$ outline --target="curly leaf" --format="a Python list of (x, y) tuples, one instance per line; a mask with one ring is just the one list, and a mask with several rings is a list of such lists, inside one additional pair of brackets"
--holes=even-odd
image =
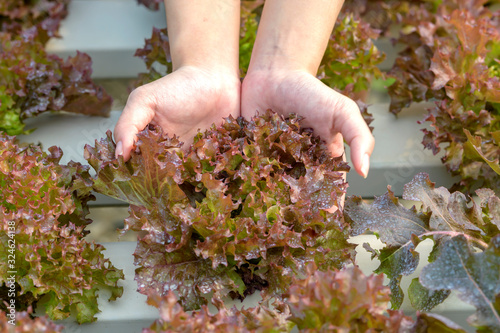
[[(500, 175), (500, 166), (499, 161), (500, 157), (500, 142), (498, 139), (496, 144), (498, 149), (495, 151), (490, 152), (495, 155), (492, 156), (494, 159), (496, 154), (496, 160), (490, 160), (488, 156), (483, 153), (482, 148), (487, 143), (483, 143), (480, 137), (478, 136), (473, 137), (467, 129), (464, 129), (464, 133), (466, 134), (468, 140), (465, 145), (466, 149), (468, 148), (475, 152), (485, 162), (492, 168), (494, 172)], [(500, 131), (495, 132), (491, 134), (496, 137), (500, 135)]]
[[(180, 301), (190, 308), (206, 303), (202, 296), (212, 291), (221, 296), (229, 294), (236, 297), (243, 297), (256, 290), (269, 289), (269, 295), (280, 292), (285, 284), (277, 283), (290, 281), (292, 273), (299, 274), (304, 271), (306, 262), (314, 262), (324, 269), (331, 267), (340, 267), (351, 258), (353, 246), (347, 243), (347, 226), (340, 221), (340, 211), (329, 213), (327, 209), (339, 205), (346, 186), (341, 173), (347, 166), (338, 158), (332, 158), (323, 143), (309, 131), (301, 128), (297, 116), (284, 119), (275, 113), (268, 111), (250, 120), (227, 118), (224, 123), (197, 135), (192, 145), (183, 152), (177, 138), (166, 138), (159, 127), (148, 127), (138, 135), (138, 141), (129, 161), (115, 158), (115, 146), (110, 133), (94, 147), (87, 146), (85, 156), (96, 172), (94, 190), (130, 203), (130, 217), (126, 219), (126, 230), (142, 231), (142, 235), (136, 251), (136, 263), (142, 266), (137, 273), (144, 292), (153, 284), (159, 292), (176, 289), (181, 296)], [(173, 285), (177, 275), (186, 283)], [(203, 267), (195, 277), (195, 266)]]
[[(88, 172), (88, 168), (74, 162), (64, 165), (59, 164), (63, 152), (57, 147), (49, 147), (49, 153), (45, 153), (36, 145), (16, 145), (14, 138), (1, 135), (0, 140), (0, 181), (2, 188), (0, 195), (0, 241), (2, 249), (10, 249), (14, 238), (16, 259), (15, 266), (17, 273), (16, 298), (25, 300), (27, 304), (15, 304), (21, 306), (28, 306), (42, 299), (46, 304), (47, 314), (53, 319), (62, 319), (68, 317), (71, 311), (78, 311), (77, 319), (80, 323), (93, 321), (97, 312), (97, 293), (99, 289), (109, 289), (111, 293), (110, 300), (116, 299), (124, 291), (118, 285), (118, 280), (123, 278), (123, 273), (112, 265), (103, 255), (104, 246), (87, 242), (83, 237), (89, 232), (84, 229), (91, 221), (85, 217), (88, 213), (87, 201), (94, 199), (90, 193), (92, 181)], [(10, 251), (0, 251), (0, 285), (8, 284), (8, 271), (14, 270)], [(8, 301), (7, 294), (1, 293), (2, 299)], [(0, 308), (5, 306), (2, 301)], [(11, 232), (14, 227), (15, 233)]]

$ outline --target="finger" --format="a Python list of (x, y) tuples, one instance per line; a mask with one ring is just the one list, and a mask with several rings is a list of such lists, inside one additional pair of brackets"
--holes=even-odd
[(338, 120), (340, 124), (339, 129), (350, 148), (351, 161), (352, 161), (354, 168), (362, 177), (366, 178), (368, 174), (370, 164), (369, 160), (374, 147), (375, 141), (368, 126), (364, 120), (355, 102), (349, 99), (345, 98), (341, 112), (341, 118)]
[(134, 91), (130, 95), (126, 105), (114, 129), (114, 137), (117, 144), (115, 155), (117, 156), (122, 155), (125, 161), (129, 159), (136, 140), (136, 135), (146, 127), (152, 120), (154, 116), (154, 110), (146, 103), (141, 99), (139, 94)]
[(328, 149), (332, 155), (334, 157), (338, 157), (343, 155), (344, 153), (344, 145), (343, 138), (341, 133), (336, 133), (331, 137), (329, 142), (328, 145)]

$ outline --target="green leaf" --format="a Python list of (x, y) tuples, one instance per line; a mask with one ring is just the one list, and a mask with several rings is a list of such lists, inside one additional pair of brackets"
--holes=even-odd
[[(357, 235), (370, 231), (376, 233), (385, 246), (382, 250), (372, 252), (380, 261), (380, 265), (375, 272), (387, 274), (392, 294), (391, 304), (396, 308), (401, 305), (405, 293), (400, 287), (400, 281), (403, 275), (408, 275), (414, 272), (419, 262), (419, 254), (414, 250), (423, 239), (431, 238), (434, 242), (434, 247), (427, 260), (435, 265), (441, 255), (443, 247), (451, 237), (462, 235), (466, 240), (467, 246), (474, 246), (481, 250), (486, 250), (489, 242), (499, 234), (500, 216), (500, 200), (491, 189), (481, 189), (477, 191), (480, 200), (476, 203), (460, 192), (450, 193), (447, 189), (434, 187), (427, 174), (422, 173), (416, 175), (412, 181), (404, 186), (403, 199), (420, 201), (422, 205), (419, 212), (414, 206), (410, 209), (404, 208), (390, 190), (383, 196), (375, 198), (372, 204), (366, 204), (360, 198), (352, 197), (347, 199), (345, 208), (346, 220), (352, 225), (352, 234)], [(434, 288), (430, 291), (423, 288), (414, 280), (409, 291), (412, 304), (420, 309), (431, 308), (440, 303), (446, 296), (448, 288)], [(426, 289), (430, 288), (420, 280)]]
[[(468, 214), (467, 200), (464, 194), (457, 192), (451, 194), (446, 188), (442, 187), (436, 189), (426, 173), (418, 173), (412, 181), (404, 186), (403, 198), (407, 200), (421, 201), (424, 209), (428, 209), (432, 213), (429, 223), (430, 228), (437, 231), (456, 231), (473, 234), (481, 229), (474, 223), (474, 219), (481, 219), (481, 217)], [(472, 214), (478, 214), (473, 209)]]
[[(64, 60), (55, 55), (47, 53), (42, 42), (37, 39), (37, 35), (32, 31), (21, 36), (0, 31), (0, 86), (0, 129), (11, 135), (23, 134), (24, 120), (44, 112), (53, 111), (65, 111), (89, 115), (108, 116), (112, 101), (111, 97), (92, 81), (91, 77), (92, 71), (90, 57), (86, 54), (79, 52), (74, 56)], [(37, 6), (50, 5), (48, 0), (40, 0)], [(55, 26), (56, 21), (52, 21), (49, 26)], [(4, 17), (0, 15), (0, 24)], [(42, 18), (44, 13), (38, 13)]]
[(456, 333), (466, 333), (466, 331), (458, 325), (447, 318), (436, 314), (428, 313), (418, 313), (416, 322), (414, 327), (417, 329), (416, 332)]
[(324, 143), (310, 132), (300, 127), (299, 118), (291, 114), (286, 120), (271, 110), (250, 120), (227, 118), (224, 122), (198, 134), (194, 143), (184, 151), (179, 150), (181, 143), (175, 138), (166, 137), (159, 127), (150, 126), (138, 134), (136, 148), (127, 162), (115, 158), (115, 144), (110, 133), (94, 147), (86, 146), (85, 156), (97, 173), (93, 188), (99, 192), (128, 202), (130, 215), (126, 220), (125, 229), (141, 232), (141, 238), (136, 251), (137, 277), (143, 293), (151, 286), (160, 292), (176, 290), (184, 307), (193, 308), (206, 303), (202, 296), (214, 291), (217, 297), (236, 293), (243, 296), (265, 288), (269, 296), (277, 296), (290, 281), (293, 275), (304, 273), (306, 263), (315, 262), (323, 269), (341, 266), (352, 258), (354, 245), (346, 243), (348, 226), (340, 220), (341, 212), (331, 213), (326, 210), (334, 206), (339, 207), (346, 187), (341, 171), (346, 170), (345, 162), (330, 156)]
[(476, 307), (477, 311), (475, 315), (469, 318), (469, 324), (479, 328), (487, 328), (493, 331), (500, 330), (500, 314), (495, 307), (495, 303), (500, 291), (500, 235), (496, 235), (491, 241), (487, 249), (483, 252), (475, 253), (464, 236), (456, 236), (443, 244), (440, 254), (434, 262), (423, 268), (420, 278), (421, 285), (431, 290), (449, 289), (457, 291), (460, 299)]
[(412, 235), (420, 235), (429, 231), (429, 217), (425, 214), (417, 212), (415, 208), (409, 209), (400, 204), (398, 199), (388, 187), (388, 191), (385, 195), (375, 198), (372, 204), (366, 204), (360, 197), (350, 197), (346, 200), (345, 209), (346, 217), (352, 226), (352, 235), (360, 235), (368, 231), (375, 232), (383, 242), (390, 246), (406, 246), (411, 240)]
[[(492, 168), (494, 172), (500, 175), (500, 166), (499, 161), (500, 147), (500, 143), (497, 142), (497, 154), (496, 160), (491, 160), (482, 152), (482, 148), (484, 145), (480, 137), (478, 136), (473, 137), (467, 129), (464, 129), (464, 133), (466, 134), (468, 140), (465, 145), (467, 149), (468, 148), (473, 151)], [(494, 134), (497, 136), (499, 134)], [(500, 131), (496, 132), (500, 133)]]
[(404, 293), (400, 286), (400, 283), (403, 275), (409, 275), (413, 273), (417, 267), (420, 259), (419, 253), (415, 251), (413, 242), (407, 245), (399, 248), (393, 247), (392, 248), (388, 247), (381, 250), (379, 255), (380, 265), (375, 271), (375, 273), (385, 273), (390, 280), (389, 285), (391, 292), (391, 307), (394, 309), (399, 309), (403, 302), (404, 297)]
[[(97, 290), (106, 289), (111, 291), (110, 301), (122, 295), (123, 289), (118, 286), (118, 280), (123, 278), (123, 272), (115, 268), (103, 254), (104, 248), (100, 245), (88, 242), (84, 237), (88, 233), (84, 228), (92, 221), (86, 218), (88, 211), (87, 201), (94, 199), (91, 194), (92, 180), (88, 172), (88, 168), (74, 162), (64, 165), (59, 164), (63, 152), (57, 147), (50, 147), (48, 152), (43, 152), (38, 145), (18, 145), (13, 137), (0, 135), (0, 182), (2, 186), (0, 197), (0, 244), (2, 249), (9, 249), (9, 241), (14, 235), (16, 242), (16, 259), (17, 281), (20, 287), (15, 297), (26, 302), (18, 305), (27, 307), (39, 301), (46, 301), (46, 313), (53, 319), (63, 319), (69, 316), (72, 311), (80, 310), (76, 320), (82, 322), (93, 321), (97, 312)], [(7, 271), (11, 269), (7, 251), (0, 251), (0, 286), (7, 282)], [(2, 294), (0, 309), (8, 298)], [(11, 233), (13, 227), (16, 234)]]
[(287, 302), (290, 308), (291, 315), (289, 320), (296, 324), (299, 330), (307, 332), (332, 331), (349, 331), (363, 332), (371, 330), (392, 332), (411, 323), (401, 312), (395, 311), (387, 312), (389, 297), (389, 289), (383, 285), (383, 275), (364, 276), (358, 267), (350, 267), (339, 271), (325, 271), (325, 272), (310, 270), (306, 278), (302, 280), (297, 280), (290, 286)]

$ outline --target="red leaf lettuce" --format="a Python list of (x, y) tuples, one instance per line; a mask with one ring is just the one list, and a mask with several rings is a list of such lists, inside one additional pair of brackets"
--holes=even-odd
[[(445, 155), (442, 160), (451, 174), (460, 176), (461, 180), (452, 188), (470, 191), (479, 187), (490, 187), (498, 193), (500, 189), (500, 177), (494, 170), (499, 167), (497, 158), (500, 154), (500, 148), (495, 142), (494, 136), (500, 129), (500, 73), (499, 69), (500, 43), (500, 26), (499, 11), (494, 12), (485, 6), (486, 1), (444, 1), (433, 11), (424, 7), (418, 8), (402, 20), (404, 34), (399, 37), (398, 42), (406, 45), (406, 49), (402, 51), (390, 73), (397, 81), (388, 89), (391, 96), (391, 112), (396, 113), (411, 103), (428, 100), (436, 101), (436, 106), (430, 109), (424, 120), (431, 123), (432, 129), (424, 129), (423, 145), (437, 154), (445, 143)], [(465, 147), (468, 139), (465, 129), (475, 138), (476, 142), (482, 142), (479, 156), (477, 151)]]
[(52, 37), (59, 37), (58, 32), (61, 21), (67, 16), (67, 11), (70, 0), (33, 0), (29, 1), (19, 0), (3, 0), (0, 4), (0, 31), (9, 33), (13, 35), (28, 35), (32, 36), (38, 41), (44, 44)]
[(228, 310), (222, 303), (217, 303), (218, 313), (210, 314), (204, 305), (201, 310), (185, 313), (172, 292), (162, 297), (154, 293), (149, 295), (148, 303), (160, 309), (160, 319), (156, 320), (150, 328), (142, 331), (146, 333), (175, 332), (244, 332), (253, 333), (292, 332), (297, 331), (302, 333), (311, 332), (428, 332), (426, 331), (464, 333), (465, 331), (447, 319), (436, 315), (419, 313), (416, 320), (406, 316), (400, 311), (387, 310), (390, 297), (389, 288), (383, 286), (383, 275), (364, 276), (359, 268), (353, 266), (339, 271), (328, 270), (321, 272), (310, 266), (304, 279), (295, 279), (291, 285), (283, 302), (275, 302), (273, 308), (264, 302), (253, 308), (238, 310), (234, 308)]
[(24, 127), (23, 120), (46, 111), (66, 111), (91, 115), (108, 116), (111, 106), (112, 98), (91, 80), (91, 61), (89, 56), (80, 52), (64, 61), (56, 55), (47, 54), (42, 44), (31, 37), (23, 36), (16, 37), (12, 35), (0, 33), (0, 129), (10, 135), (21, 134)]
[(251, 120), (227, 118), (224, 123), (196, 136), (192, 145), (186, 152), (180, 151), (181, 144), (177, 139), (164, 136), (159, 128), (147, 128), (139, 134), (137, 146), (128, 162), (115, 158), (115, 146), (110, 133), (94, 147), (87, 146), (85, 156), (97, 173), (93, 188), (98, 192), (131, 203), (125, 229), (142, 232), (135, 252), (136, 276), (141, 293), (151, 288), (162, 294), (175, 289), (185, 309), (194, 309), (207, 302), (204, 297), (213, 291), (217, 297), (230, 294), (234, 297), (243, 297), (256, 290), (266, 289), (269, 294), (280, 294), (287, 288), (292, 277), (304, 271), (306, 262), (314, 262), (321, 268), (340, 267), (352, 257), (352, 246), (346, 242), (347, 231), (340, 219), (340, 211), (331, 214), (325, 210), (333, 206), (340, 207), (340, 201), (346, 187), (341, 171), (346, 171), (348, 167), (341, 159), (330, 157), (325, 145), (308, 130), (300, 127), (298, 117), (292, 116), (286, 120), (269, 111)]
[(2, 298), (1, 309), (6, 311), (3, 301), (10, 301), (6, 289), (12, 290), (12, 280), (8, 278), (15, 274), (16, 305), (18, 310), (23, 310), (39, 301), (44, 303), (47, 314), (53, 319), (62, 319), (68, 317), (71, 311), (75, 311), (78, 323), (94, 321), (97, 310), (97, 291), (102, 288), (110, 289), (111, 293), (110, 300), (120, 297), (123, 288), (117, 286), (117, 281), (123, 278), (123, 273), (114, 267), (102, 254), (103, 246), (85, 241), (85, 226), (91, 222), (85, 217), (88, 213), (87, 201), (94, 199), (91, 194), (92, 180), (88, 172), (88, 168), (74, 162), (64, 165), (58, 164), (63, 152), (57, 147), (49, 147), (49, 153), (45, 153), (37, 146), (30, 145), (22, 146), (16, 144), (12, 138), (1, 135), (0, 140), (0, 182), (2, 189), (0, 196), (0, 242), (3, 249), (0, 253), (0, 294)]

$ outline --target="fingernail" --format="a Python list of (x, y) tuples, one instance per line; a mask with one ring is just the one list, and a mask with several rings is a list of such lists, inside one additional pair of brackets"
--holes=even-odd
[(119, 141), (116, 146), (115, 151), (115, 157), (118, 158), (118, 156), (123, 155), (123, 145), (121, 141)]
[(363, 157), (361, 168), (361, 172), (363, 177), (366, 179), (368, 174), (369, 168), (369, 155), (367, 154), (366, 153)]

